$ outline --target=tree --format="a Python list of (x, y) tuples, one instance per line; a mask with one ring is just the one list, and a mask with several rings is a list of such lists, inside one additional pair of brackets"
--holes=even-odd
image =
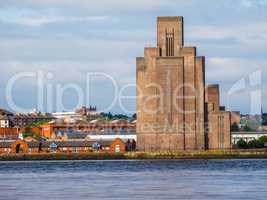
[(112, 117), (115, 119), (121, 119), (128, 120), (129, 117), (126, 115), (120, 114), (116, 114)]
[(33, 134), (31, 130), (27, 130), (22, 133), (23, 138), (27, 138), (25, 137), (31, 136), (32, 138)]
[(23, 138), (25, 138), (29, 136), (34, 138), (38, 140), (42, 137), (40, 135), (33, 132), (32, 129), (32, 128), (36, 127), (40, 127), (40, 126), (49, 122), (50, 121), (45, 119), (43, 120), (39, 120), (35, 122), (33, 122), (30, 124), (28, 126), (24, 132), (22, 134)]
[(136, 119), (137, 117), (136, 113), (135, 112), (132, 116), (132, 119)]
[(231, 131), (236, 132), (240, 131), (239, 130), (239, 127), (235, 121), (231, 126)]
[(33, 136), (33, 138), (39, 141), (41, 140), (41, 135), (37, 133), (36, 132)]
[(262, 125), (266, 126), (267, 124), (267, 113), (263, 113), (262, 116)]
[(107, 120), (112, 120), (113, 118), (113, 117), (112, 113), (108, 112), (110, 113), (106, 113), (102, 112), (101, 114), (100, 112), (101, 117), (105, 118)]
[(255, 139), (248, 142), (248, 147), (251, 148), (262, 148), (263, 146), (263, 144), (258, 140)]
[(114, 116), (111, 112), (107, 113), (102, 113), (104, 112), (100, 113), (101, 117), (107, 120), (124, 119), (127, 120), (130, 118), (126, 115), (122, 114), (114, 114)]
[(266, 146), (264, 145), (267, 144), (267, 136), (260, 136), (262, 137), (258, 138), (258, 140), (261, 144), (262, 147)]
[(245, 149), (248, 148), (248, 145), (246, 141), (242, 139), (240, 139), (237, 143), (237, 147), (241, 149)]
[(31, 125), (30, 123), (28, 127), (30, 128), (37, 127), (38, 127), (49, 122), (49, 120), (43, 119), (44, 120), (39, 120), (36, 122), (32, 122)]
[(244, 131), (249, 132), (254, 130), (249, 126), (246, 124), (243, 129)]

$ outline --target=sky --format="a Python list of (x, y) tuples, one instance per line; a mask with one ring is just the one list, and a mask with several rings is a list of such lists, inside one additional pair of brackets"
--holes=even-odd
[[(206, 84), (213, 83), (220, 84), (221, 104), (232, 110), (239, 110), (243, 113), (255, 113), (262, 109), (267, 112), (266, 96), (267, 78), (267, 7), (267, 0), (151, 0), (51, 0), (0, 0), (0, 107), (15, 111), (28, 111), (37, 110), (50, 112), (54, 111), (71, 110), (82, 105), (90, 105), (97, 106), (98, 110), (119, 113), (130, 114), (135, 112), (135, 91), (136, 57), (143, 56), (144, 46), (156, 46), (156, 16), (184, 16), (185, 40), (185, 46), (196, 46), (198, 55), (206, 56)], [(129, 96), (129, 98), (118, 98), (118, 96)]]

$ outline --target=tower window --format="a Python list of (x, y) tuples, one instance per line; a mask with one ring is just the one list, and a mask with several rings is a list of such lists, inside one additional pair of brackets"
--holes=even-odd
[(167, 32), (167, 29), (166, 32), (166, 56), (174, 56), (174, 30), (173, 28), (172, 32)]

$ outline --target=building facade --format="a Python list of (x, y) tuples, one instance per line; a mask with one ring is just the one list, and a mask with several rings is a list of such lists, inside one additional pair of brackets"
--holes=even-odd
[(196, 47), (184, 47), (183, 21), (183, 17), (158, 17), (157, 28), (157, 47), (153, 48), (145, 48), (144, 53), (144, 57), (137, 58), (137, 88), (137, 146), (139, 150), (149, 151), (168, 150), (181, 150), (204, 149), (204, 83), (204, 57), (197, 56), (196, 51)]
[[(85, 140), (75, 141), (71, 140), (63, 141), (45, 141), (40, 143), (39, 141), (14, 140), (6, 141), (0, 141), (0, 154), (19, 153), (53, 153), (57, 152), (68, 153), (87, 153), (95, 151), (107, 152), (112, 153), (124, 153), (126, 150), (126, 144), (128, 142), (117, 138), (113, 140)], [(95, 144), (98, 144), (100, 148), (94, 148)]]
[(224, 107), (220, 105), (220, 100), (219, 85), (217, 84), (212, 84), (214, 85), (209, 85), (206, 87), (205, 98), (205, 105), (206, 127), (206, 148), (211, 149), (221, 149), (230, 148), (231, 146), (231, 142), (230, 127), (231, 113), (227, 111), (226, 112)]
[[(136, 73), (137, 85), (137, 149), (143, 151), (164, 151), (187, 150), (200, 150), (211, 147), (218, 148), (229, 148), (228, 141), (230, 141), (230, 117), (228, 112), (220, 111), (219, 97), (217, 94), (217, 90), (211, 87), (207, 89), (209, 95), (205, 97), (205, 57), (197, 55), (197, 51), (196, 47), (188, 47), (184, 46), (184, 40), (183, 17), (157, 17), (157, 47), (149, 47), (144, 49), (144, 57), (137, 57), (136, 61), (137, 65)], [(222, 135), (218, 136), (224, 140), (217, 143), (218, 138), (210, 136), (222, 129), (223, 127)], [(218, 119), (220, 120), (213, 130), (205, 124), (211, 124)], [(214, 103), (206, 103), (204, 101)], [(209, 131), (205, 131), (208, 127)]]
[(130, 122), (126, 120), (119, 120), (107, 121), (97, 120), (93, 120), (90, 122), (85, 122), (76, 124), (68, 123), (57, 123), (56, 121), (52, 121), (46, 124), (42, 125), (41, 126), (42, 131), (41, 136), (45, 137), (46, 138), (57, 138), (58, 135), (63, 135), (66, 133), (73, 133), (73, 135), (81, 133), (83, 133), (83, 135), (90, 135), (90, 137), (95, 138), (99, 137), (104, 136), (111, 138), (114, 136), (118, 136), (123, 138), (123, 136), (128, 139), (135, 139), (128, 136), (130, 136), (134, 137), (136, 133), (136, 126), (135, 122)]
[(23, 131), (25, 130), (22, 128), (23, 129), (19, 128), (0, 128), (0, 140), (15, 140), (19, 138), (19, 134)]

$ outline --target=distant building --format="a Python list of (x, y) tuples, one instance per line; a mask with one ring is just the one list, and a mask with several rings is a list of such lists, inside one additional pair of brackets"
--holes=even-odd
[(38, 112), (20, 113), (13, 113), (3, 109), (0, 109), (0, 124), (2, 128), (9, 128), (13, 127), (22, 128), (27, 127), (32, 124), (39, 121), (50, 121), (54, 119), (54, 118), (51, 114), (47, 113)]
[(93, 120), (89, 122), (71, 123), (61, 123), (54, 121), (52, 121), (48, 123), (41, 126), (42, 130), (42, 136), (48, 138), (62, 138), (63, 136), (69, 138), (74, 138), (79, 135), (80, 137), (84, 136), (85, 137), (88, 135), (93, 138), (97, 138), (98, 136), (102, 136), (103, 139), (105, 134), (107, 138), (111, 138), (117, 136), (123, 136), (120, 138), (133, 138), (127, 136), (131, 135), (135, 135), (136, 133), (136, 126), (135, 122), (130, 122), (126, 120), (120, 120), (106, 121), (98, 119), (97, 120)]
[(52, 116), (56, 119), (58, 119), (68, 123), (73, 123), (80, 120), (83, 120), (83, 115), (79, 114), (78, 114), (75, 112), (54, 112), (56, 113), (52, 113)]
[(3, 128), (9, 128), (10, 126), (10, 119), (6, 116), (0, 116), (0, 127)]
[(257, 129), (257, 131), (267, 131), (267, 126), (265, 125), (260, 125)]
[(52, 113), (52, 116), (56, 119), (58, 119), (63, 121), (66, 123), (74, 123), (80, 121), (90, 121), (96, 119), (100, 117), (100, 113), (97, 112), (96, 107), (92, 107), (86, 108), (84, 105), (83, 107), (72, 112), (56, 112)]
[(231, 124), (234, 125), (232, 124), (240, 125), (241, 121), (241, 116), (239, 111), (231, 111)]
[(242, 139), (247, 142), (257, 139), (258, 139), (263, 136), (267, 136), (267, 131), (259, 131), (249, 132), (241, 131), (239, 132), (231, 132), (231, 137), (232, 145), (236, 145), (238, 141)]
[(51, 114), (47, 113), (34, 112), (32, 113), (16, 113), (13, 118), (12, 120), (13, 122), (13, 126), (16, 127), (26, 127), (30, 125), (39, 121), (50, 121), (54, 119), (54, 118)]
[(12, 120), (14, 115), (12, 115), (14, 114), (6, 110), (2, 109), (0, 109), (0, 127), (3, 128), (8, 128), (13, 126)]

